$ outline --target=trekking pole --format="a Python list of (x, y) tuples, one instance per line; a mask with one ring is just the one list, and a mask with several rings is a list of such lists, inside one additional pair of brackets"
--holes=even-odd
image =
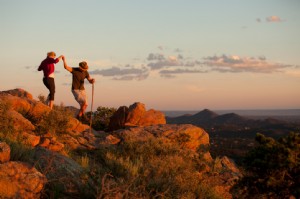
[(92, 133), (92, 119), (93, 111), (92, 113), (93, 108), (94, 96), (94, 82), (92, 85), (92, 97), (91, 108), (90, 123), (90, 133)]

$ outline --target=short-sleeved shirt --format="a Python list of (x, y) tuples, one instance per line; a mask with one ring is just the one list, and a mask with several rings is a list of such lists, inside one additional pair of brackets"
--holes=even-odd
[(54, 64), (55, 64), (59, 62), (59, 59), (57, 58), (55, 59), (48, 57), (42, 61), (38, 69), (38, 71), (39, 71), (43, 70), (44, 76), (45, 77), (54, 77), (54, 71), (55, 69)]
[(76, 68), (72, 68), (72, 90), (85, 90), (84, 85), (84, 80), (85, 78), (89, 79), (90, 76), (89, 75), (88, 71), (81, 71), (78, 67)]

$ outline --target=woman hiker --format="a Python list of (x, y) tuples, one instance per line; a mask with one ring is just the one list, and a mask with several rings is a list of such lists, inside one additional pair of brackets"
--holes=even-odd
[(63, 57), (62, 55), (57, 58), (55, 58), (56, 56), (55, 52), (48, 52), (47, 54), (47, 58), (43, 60), (38, 68), (38, 72), (39, 71), (43, 70), (44, 75), (43, 82), (49, 91), (49, 94), (47, 98), (46, 103), (50, 108), (51, 109), (53, 108), (54, 100), (55, 88), (54, 75), (54, 71), (55, 69), (54, 64), (58, 63), (61, 58)]
[(64, 68), (71, 73), (72, 73), (72, 92), (76, 101), (78, 102), (80, 106), (80, 110), (76, 118), (80, 120), (87, 120), (84, 114), (86, 109), (88, 105), (86, 92), (84, 86), (84, 79), (87, 79), (92, 85), (95, 81), (95, 79), (91, 78), (88, 72), (88, 67), (87, 62), (83, 61), (79, 63), (79, 67), (71, 67), (67, 65), (64, 55), (62, 58), (64, 64)]

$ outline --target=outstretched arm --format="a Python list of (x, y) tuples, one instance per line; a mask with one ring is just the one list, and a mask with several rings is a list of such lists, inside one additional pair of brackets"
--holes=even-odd
[(65, 56), (62, 55), (56, 58), (59, 60), (61, 59)]
[(64, 62), (64, 67), (67, 71), (72, 72), (72, 71), (73, 70), (71, 66), (70, 68), (67, 64), (64, 56), (62, 56), (63, 64)]

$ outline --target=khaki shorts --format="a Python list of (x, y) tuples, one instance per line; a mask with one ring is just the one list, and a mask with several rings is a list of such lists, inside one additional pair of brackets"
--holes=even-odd
[(81, 105), (88, 105), (87, 100), (87, 98), (85, 90), (72, 90), (72, 92), (76, 101)]

